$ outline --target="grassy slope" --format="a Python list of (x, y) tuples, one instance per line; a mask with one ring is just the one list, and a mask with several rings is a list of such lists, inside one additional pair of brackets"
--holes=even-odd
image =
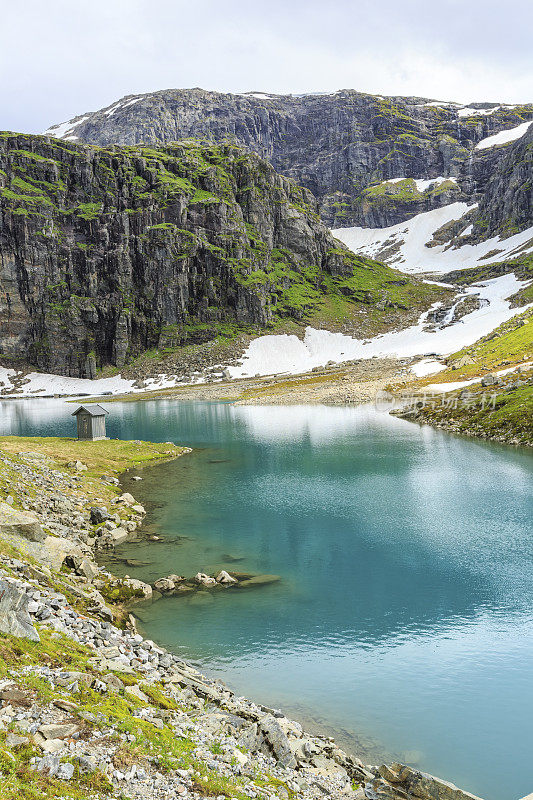
[[(428, 406), (416, 412), (414, 418), (418, 421), (434, 425), (451, 431), (507, 443), (533, 446), (533, 388), (531, 384), (514, 389), (498, 387), (494, 390), (495, 397), (494, 406), (492, 402), (492, 390), (479, 387), (469, 388), (467, 399), (458, 391), (447, 394), (443, 402), (438, 398), (434, 407)], [(408, 413), (407, 418), (412, 419), (413, 415)]]
[(88, 467), (87, 476), (100, 476), (104, 473), (114, 475), (136, 466), (176, 457), (186, 450), (171, 443), (155, 443), (109, 439), (98, 441), (82, 441), (75, 439), (51, 437), (29, 437), (5, 436), (0, 438), (0, 450), (12, 454), (27, 452), (36, 452), (50, 457), (57, 461), (60, 466), (65, 466), (68, 462), (78, 459)]
[[(504, 385), (494, 389), (481, 387), (479, 383), (466, 387), (469, 394), (466, 404), (462, 399), (460, 390), (445, 394), (444, 401), (440, 395), (434, 407), (430, 405), (416, 412), (415, 419), (453, 431), (509, 443), (533, 446), (533, 391), (530, 368), (525, 367), (525, 372), (513, 372), (503, 378)], [(438, 374), (424, 378), (411, 384), (413, 388), (421, 390), (431, 384), (466, 381), (481, 376), (533, 361), (533, 309), (529, 309), (501, 325), (492, 332), (470, 346), (455, 353), (448, 358), (448, 368)], [(511, 389), (517, 379), (529, 381), (529, 385)], [(495, 407), (487, 399), (494, 391), (496, 395)], [(473, 362), (457, 366), (465, 357)]]
[[(504, 323), (489, 334), (471, 345), (451, 355), (447, 360), (450, 365), (447, 369), (433, 376), (429, 376), (420, 382), (420, 385), (466, 380), (495, 371), (501, 370), (514, 365), (533, 360), (533, 309), (529, 309)], [(454, 366), (454, 362), (458, 362), (465, 357), (471, 359), (473, 363), (462, 366)]]

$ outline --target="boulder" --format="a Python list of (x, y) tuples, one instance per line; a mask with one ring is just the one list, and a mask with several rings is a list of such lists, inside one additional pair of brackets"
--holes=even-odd
[(0, 579), (0, 632), (22, 638), (27, 638), (33, 641), (40, 641), (39, 634), (34, 626), (28, 610), (29, 600), (28, 596), (16, 583), (12, 582), (8, 579)]
[(122, 527), (118, 527), (109, 532), (108, 536), (109, 535), (112, 540), (114, 545), (118, 545), (125, 541), (128, 537), (128, 533), (126, 529)]
[(396, 800), (402, 798), (411, 797), (423, 800), (480, 800), (480, 798), (461, 790), (453, 784), (399, 763), (379, 767), (377, 777), (365, 785), (366, 795), (369, 800)]
[(98, 575), (99, 571), (98, 565), (94, 562), (87, 558), (83, 558), (77, 567), (76, 572), (80, 575), (86, 578), (90, 581), (94, 579)]
[(174, 581), (169, 578), (159, 578), (154, 584), (154, 588), (158, 591), (162, 593), (167, 593), (173, 591), (175, 587)]
[(266, 575), (258, 575), (239, 581), (239, 588), (252, 588), (260, 586), (263, 586), (278, 582), (280, 581), (280, 576), (274, 575), (264, 574)]
[(221, 570), (216, 577), (216, 582), (222, 584), (226, 584), (228, 585), (237, 583), (237, 580), (230, 575), (227, 571)]
[(148, 584), (140, 580), (128, 577), (124, 582), (128, 586), (135, 591), (141, 590), (143, 594), (143, 597), (138, 599), (144, 599), (148, 600), (152, 598), (153, 594), (152, 587)]
[(74, 734), (78, 733), (80, 729), (77, 724), (63, 723), (65, 724), (46, 724), (39, 727), (38, 732), (46, 739), (63, 739), (72, 737)]
[(212, 577), (203, 573), (199, 572), (195, 575), (194, 580), (197, 584), (205, 586), (212, 586), (216, 585), (216, 580)]
[(131, 494), (126, 492), (119, 496), (118, 501), (123, 503), (126, 505), (134, 505), (136, 502), (134, 498)]
[(126, 696), (145, 703), (149, 703), (149, 699), (145, 693), (140, 689), (138, 685), (126, 685), (124, 688), (124, 692)]
[(498, 386), (502, 384), (502, 380), (494, 375), (490, 374), (485, 376), (481, 379), (481, 387), (493, 387)]
[(74, 469), (78, 472), (82, 472), (87, 471), (88, 467), (82, 462), (78, 460), (68, 462), (67, 466), (72, 469)]
[(90, 515), (90, 520), (93, 525), (102, 523), (111, 517), (108, 511), (105, 507), (92, 507), (89, 509)]
[(40, 542), (45, 540), (47, 535), (38, 520), (34, 515), (24, 511), (18, 511), (6, 503), (0, 501), (0, 534), (5, 535), (19, 535), (31, 541)]
[(288, 738), (282, 728), (278, 720), (273, 716), (269, 714), (260, 719), (258, 725), (258, 729), (273, 755), (284, 767), (294, 769), (297, 764), (291, 749)]

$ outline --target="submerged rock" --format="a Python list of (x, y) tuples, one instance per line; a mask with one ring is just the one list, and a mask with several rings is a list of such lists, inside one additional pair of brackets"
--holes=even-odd
[(221, 570), (216, 577), (216, 582), (220, 584), (233, 584), (237, 583), (237, 580), (224, 570)]
[(280, 576), (274, 575), (264, 574), (266, 575), (258, 575), (242, 580), (238, 583), (239, 588), (252, 588), (260, 586), (263, 586), (278, 582), (281, 580)]

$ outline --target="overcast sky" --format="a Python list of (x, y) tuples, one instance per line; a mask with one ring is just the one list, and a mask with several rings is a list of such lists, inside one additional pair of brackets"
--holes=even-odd
[(230, 92), (258, 90), (282, 93), (327, 92), (346, 87), (372, 93), (418, 95), (438, 99), (519, 102), (533, 101), (533, 0), (293, 0), (289, 0), (87, 0), (0, 0), (2, 43), (0, 49), (0, 128), (40, 133), (50, 125), (107, 105), (125, 95), (162, 89), (199, 87)]

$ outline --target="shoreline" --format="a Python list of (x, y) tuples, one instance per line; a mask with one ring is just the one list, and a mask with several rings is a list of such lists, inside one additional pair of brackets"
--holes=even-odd
[[(144, 640), (133, 632), (129, 634), (119, 631), (111, 625), (114, 637), (123, 639), (126, 643), (121, 647), (104, 648), (106, 653), (100, 667), (106, 674), (113, 671), (113, 663), (128, 647), (132, 648), (132, 641), (140, 639), (130, 658), (128, 670), (118, 675), (134, 675), (138, 687), (138, 679), (146, 676), (145, 662), (138, 661), (135, 655), (138, 651), (149, 652), (155, 648), (158, 654), (157, 665), (170, 663), (168, 669), (173, 671), (161, 674), (162, 667), (158, 666), (155, 671), (162, 682), (158, 691), (163, 691), (169, 685), (181, 687), (180, 692), (188, 692), (193, 703), (208, 701), (225, 714), (231, 714), (240, 720), (239, 725), (246, 729), (251, 728), (249, 741), (260, 739), (262, 745), (256, 750), (250, 749), (245, 759), (254, 762), (255, 768), (264, 770), (267, 766), (276, 773), (276, 780), (283, 782), (284, 790), (267, 796), (314, 798), (312, 797), (351, 798), (358, 800), (383, 797), (401, 798), (407, 790), (421, 791), (420, 798), (447, 797), (448, 784), (409, 767), (396, 764), (378, 767), (363, 764), (359, 759), (349, 756), (334, 744), (330, 737), (314, 736), (305, 733), (300, 725), (291, 721), (280, 712), (237, 697), (218, 681), (213, 682), (172, 654), (152, 643), (144, 650)], [(19, 474), (28, 474), (28, 468), (38, 486), (39, 476), (50, 471), (56, 475), (56, 485), (53, 492), (44, 486), (42, 493), (46, 503), (54, 495), (56, 508), (58, 492), (63, 485), (74, 487), (79, 498), (85, 496), (85, 504), (94, 502), (93, 469), (80, 470), (78, 466), (67, 468), (47, 459), (31, 451), (29, 456), (10, 456), (5, 449), (5, 439), (0, 439), (0, 463)], [(46, 572), (41, 568), (36, 571), (56, 578), (64, 588), (68, 587), (79, 598), (81, 588), (89, 589), (92, 581), (87, 578), (45, 568)], [(80, 623), (79, 611), (74, 611), (73, 604), (69, 605), (59, 604), (57, 611), (61, 619), (60, 629), (64, 635), (77, 635), (78, 627), (72, 630), (64, 623), (74, 616), (77, 627)], [(113, 603), (100, 603), (95, 619), (104, 619), (106, 625), (110, 625), (118, 607)], [(107, 483), (105, 493), (100, 487), (100, 493), (111, 499), (118, 496), (117, 483)], [(61, 513), (47, 509), (46, 514), (38, 524), (50, 524), (55, 517), (61, 518)], [(7, 564), (13, 564), (17, 568), (10, 567), (11, 573), (17, 576), (20, 572), (20, 552), (14, 563), (12, 556), (8, 557)], [(471, 800), (474, 796), (454, 788), (456, 800)], [(84, 489), (84, 472), (89, 472), (91, 490)], [(17, 446), (16, 441), (24, 442), (24, 438), (11, 437), (11, 453)], [(145, 703), (150, 683), (139, 689)], [(111, 783), (121, 784), (122, 773), (118, 777), (111, 772)], [(194, 780), (185, 792), (192, 788), (193, 793), (182, 796), (201, 797), (205, 795), (194, 793)], [(40, 598), (46, 596), (46, 589), (38, 580)], [(85, 602), (81, 619), (87, 620), (88, 609)], [(35, 616), (26, 615), (28, 624), (35, 625)], [(85, 530), (92, 532), (90, 521), (84, 519)], [(218, 774), (227, 762), (216, 765)], [(108, 574), (112, 582), (126, 584), (126, 580), (115, 582), (112, 575)], [(223, 735), (223, 740), (233, 741), (234, 737)], [(197, 729), (205, 736), (206, 730), (201, 726)], [(3, 556), (4, 575), (7, 557)], [(132, 521), (130, 512), (123, 514)], [(105, 575), (106, 571), (99, 569), (100, 576)], [(220, 796), (240, 796), (232, 793)], [(118, 690), (119, 694), (125, 692), (124, 688)], [(34, 555), (38, 552), (34, 545), (33, 550)], [(86, 590), (80, 594), (85, 598)], [(241, 759), (234, 753), (233, 758)], [(22, 574), (26, 568), (23, 563)], [(33, 606), (33, 612), (39, 614)], [(249, 792), (243, 796), (251, 796)], [(0, 579), (6, 582), (6, 577)], [(102, 623), (96, 622), (97, 627)]]

